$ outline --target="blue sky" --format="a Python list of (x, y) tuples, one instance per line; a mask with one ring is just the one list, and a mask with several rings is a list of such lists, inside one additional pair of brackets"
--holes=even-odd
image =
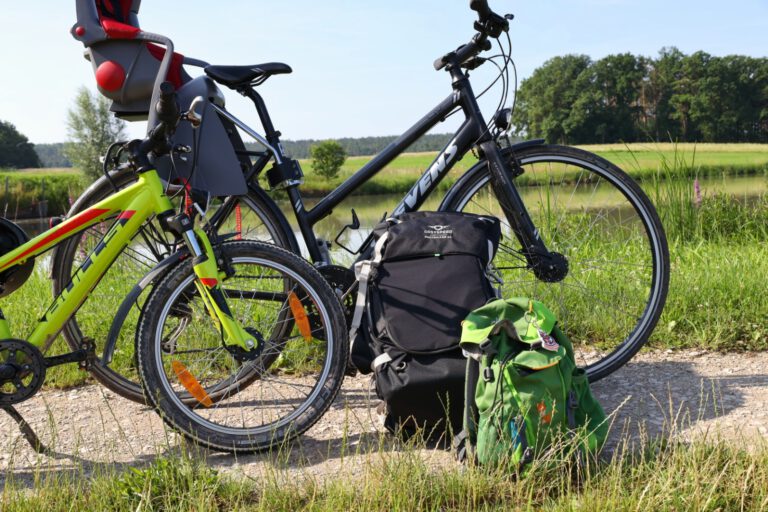
[[(250, 64), (280, 60), (294, 67), (294, 74), (271, 78), (261, 89), (277, 126), (288, 139), (400, 134), (451, 91), (446, 74), (433, 71), (432, 60), (470, 38), (474, 16), (466, 0), (311, 1), (211, 0), (144, 0), (140, 16), (142, 28), (170, 36), (181, 53), (219, 64)], [(514, 56), (522, 78), (553, 56), (579, 52), (597, 58), (620, 51), (654, 56), (662, 46), (676, 46), (686, 52), (704, 50), (716, 55), (739, 54), (765, 57), (768, 53), (768, 3), (764, 0), (738, 0), (731, 2), (679, 0), (631, 2), (627, 0), (579, 0), (523, 1), (491, 0), (493, 10), (516, 13), (511, 30)], [(79, 86), (95, 86), (90, 64), (82, 59), (82, 46), (67, 33), (75, 20), (74, 3), (66, 0), (4, 1), (0, 45), (3, 67), (0, 77), (0, 119), (12, 122), (34, 142), (56, 142), (66, 140), (66, 113)], [(246, 122), (259, 126), (249, 103), (227, 89), (228, 107)], [(490, 69), (473, 75), (476, 91), (491, 78)], [(455, 128), (455, 120), (438, 126), (435, 131), (445, 132)], [(144, 127), (134, 122), (130, 134), (139, 137)], [(498, 97), (489, 92), (489, 107)]]

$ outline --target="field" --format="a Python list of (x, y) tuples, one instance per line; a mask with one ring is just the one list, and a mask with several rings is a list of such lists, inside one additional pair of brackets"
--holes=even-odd
[[(764, 175), (768, 170), (768, 146), (756, 144), (637, 144), (624, 145), (582, 146), (584, 150), (592, 151), (616, 164), (638, 180), (648, 180), (662, 168), (662, 161), (680, 159), (684, 165), (678, 166), (672, 178), (691, 178), (695, 176), (715, 176)], [(402, 193), (408, 190), (415, 180), (434, 160), (436, 153), (410, 153), (398, 157), (383, 171), (360, 191), (364, 194)], [(369, 161), (370, 157), (349, 157), (343, 167), (338, 178), (330, 183), (313, 174), (310, 161), (301, 161), (306, 176), (304, 189), (308, 195), (323, 195)], [(478, 161), (470, 154), (457, 164), (441, 186), (447, 189), (461, 172), (468, 169)]]
[[(684, 178), (714, 176), (744, 176), (765, 175), (768, 170), (768, 146), (757, 144), (660, 144), (599, 145), (582, 147), (617, 164), (637, 180), (650, 180), (660, 169), (664, 160), (682, 159), (682, 165), (678, 166), (674, 178)], [(76, 197), (87, 184), (79, 171), (72, 169), (28, 169), (17, 171), (0, 169), (0, 188), (7, 181), (9, 185), (9, 194), (3, 195), (0, 206), (7, 205), (9, 218), (14, 218), (15, 208), (23, 210), (43, 198), (49, 199), (49, 215), (58, 215), (65, 212), (70, 197)], [(416, 179), (434, 160), (436, 153), (406, 153), (396, 158), (375, 178), (361, 187), (359, 194), (366, 195), (403, 193), (410, 189)], [(350, 157), (344, 164), (338, 177), (330, 182), (314, 174), (309, 160), (302, 160), (301, 164), (305, 174), (305, 183), (302, 190), (306, 197), (318, 197), (324, 195), (368, 162), (371, 157)], [(440, 190), (446, 190), (462, 172), (468, 169), (478, 161), (469, 153), (463, 160), (459, 161), (440, 186)], [(49, 184), (47, 190), (42, 189), (43, 178)], [(268, 187), (264, 179), (263, 186)]]
[[(437, 470), (406, 447), (395, 460), (384, 457), (363, 469), (351, 486), (347, 479), (285, 479), (278, 469), (259, 480), (235, 480), (208, 467), (203, 457), (163, 453), (142, 469), (99, 468), (95, 476), (67, 472), (35, 477), (32, 494), (8, 480), (0, 501), (2, 510), (48, 509), (53, 510), (153, 510), (300, 510), (482, 510), (499, 508), (549, 510), (765, 510), (768, 506), (768, 446), (758, 438), (738, 442), (707, 438), (685, 443), (673, 437), (648, 438), (615, 450), (612, 457), (590, 466), (581, 481), (575, 481), (567, 464), (545, 464), (517, 480), (504, 471), (453, 467)], [(768, 266), (768, 147), (756, 145), (662, 145), (594, 146), (587, 148), (620, 165), (641, 181), (662, 217), (669, 242), (672, 268), (669, 296), (661, 319), (650, 341), (650, 348), (663, 350), (692, 349), (719, 352), (765, 351), (768, 347), (768, 294), (764, 293)], [(3, 300), (3, 309), (15, 333), (22, 337), (51, 299), (48, 269), (41, 263), (26, 288)], [(390, 172), (377, 179), (370, 192), (401, 192), (431, 161), (432, 155), (410, 154), (396, 159)], [(116, 309), (126, 282), (108, 277), (97, 289), (91, 312), (82, 321), (89, 334), (103, 337), (108, 327), (100, 315)], [(698, 197), (692, 178), (709, 176), (737, 184), (741, 176), (749, 176), (749, 190), (736, 196), (712, 191)], [(587, 256), (604, 253), (606, 245), (626, 259), (633, 255), (620, 239), (595, 237), (580, 245)], [(72, 366), (51, 370), (47, 386), (67, 388), (84, 382), (84, 374)], [(607, 339), (620, 320), (605, 317), (595, 324), (578, 324), (573, 328), (589, 332), (592, 340)], [(595, 319), (593, 304), (565, 294), (572, 310)], [(130, 338), (115, 360), (119, 369), (131, 371)], [(311, 176), (309, 162), (303, 162), (309, 184), (320, 194), (328, 185)], [(367, 160), (350, 158), (342, 173), (348, 175)], [(624, 284), (606, 280), (594, 285), (622, 290)], [(59, 338), (53, 351), (64, 352), (64, 342)], [(465, 170), (473, 163), (468, 156), (458, 167)], [(575, 228), (583, 221), (576, 213), (571, 220)], [(648, 393), (639, 382), (638, 393)]]

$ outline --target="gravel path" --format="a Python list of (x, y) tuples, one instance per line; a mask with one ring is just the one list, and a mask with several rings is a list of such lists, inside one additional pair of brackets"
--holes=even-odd
[[(617, 373), (594, 385), (595, 394), (608, 412), (616, 412), (611, 444), (615, 445), (625, 431), (635, 438), (671, 430), (684, 437), (706, 434), (746, 440), (768, 436), (768, 353), (725, 354), (685, 351), (681, 352), (657, 352), (642, 354)], [(0, 415), (0, 429), (5, 432), (0, 451), (1, 486), (9, 478), (27, 483), (40, 474), (74, 472), (88, 474), (116, 465), (142, 466), (160, 454), (175, 450), (180, 439), (168, 430), (150, 409), (125, 400), (94, 384), (66, 391), (47, 390), (17, 408), (56, 454), (52, 457), (35, 454), (22, 439), (15, 424), (4, 414)], [(299, 440), (272, 453), (236, 457), (217, 453), (206, 453), (209, 464), (224, 471), (251, 476), (268, 474), (294, 476), (310, 474), (318, 478), (358, 472), (364, 465), (399, 452), (399, 445), (381, 432), (375, 410), (376, 400), (368, 394), (368, 377), (348, 378), (336, 402), (320, 422)], [(454, 464), (451, 453), (440, 450), (424, 449), (419, 451), (429, 464), (437, 466)]]

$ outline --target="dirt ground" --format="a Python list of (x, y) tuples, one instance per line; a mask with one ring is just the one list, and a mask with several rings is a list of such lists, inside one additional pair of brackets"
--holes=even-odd
[[(614, 424), (608, 450), (627, 435), (634, 439), (671, 432), (684, 438), (706, 435), (712, 439), (719, 436), (748, 444), (768, 436), (768, 353), (722, 354), (689, 351), (675, 352), (642, 353), (619, 371), (593, 385), (594, 392), (609, 413), (614, 413)], [(0, 429), (5, 432), (0, 449), (1, 486), (11, 477), (15, 482), (32, 482), (35, 477), (49, 473), (75, 472), (86, 475), (115, 466), (143, 466), (157, 456), (177, 449), (180, 438), (166, 429), (156, 414), (149, 409), (121, 398), (95, 384), (69, 390), (46, 390), (17, 408), (56, 454), (49, 456), (35, 454), (21, 437), (15, 423), (4, 414), (0, 415)], [(242, 456), (204, 452), (210, 465), (224, 472), (254, 477), (267, 473), (295, 477), (306, 475), (318, 478), (356, 473), (367, 464), (396, 454), (403, 447), (383, 432), (375, 408), (378, 402), (369, 390), (369, 378), (360, 376), (347, 379), (332, 409), (307, 433), (296, 441), (270, 453)], [(423, 448), (420, 453), (430, 465), (441, 466), (456, 464), (450, 451)]]

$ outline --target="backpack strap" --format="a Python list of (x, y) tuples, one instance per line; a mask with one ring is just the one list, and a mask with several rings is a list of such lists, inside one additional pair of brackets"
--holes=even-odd
[(349, 334), (350, 344), (350, 351), (357, 335), (366, 306), (367, 292), (369, 281), (373, 270), (378, 266), (382, 259), (384, 246), (388, 237), (388, 232), (386, 232), (377, 240), (374, 250), (374, 259), (361, 261), (355, 264), (355, 271), (358, 283), (358, 292)]

